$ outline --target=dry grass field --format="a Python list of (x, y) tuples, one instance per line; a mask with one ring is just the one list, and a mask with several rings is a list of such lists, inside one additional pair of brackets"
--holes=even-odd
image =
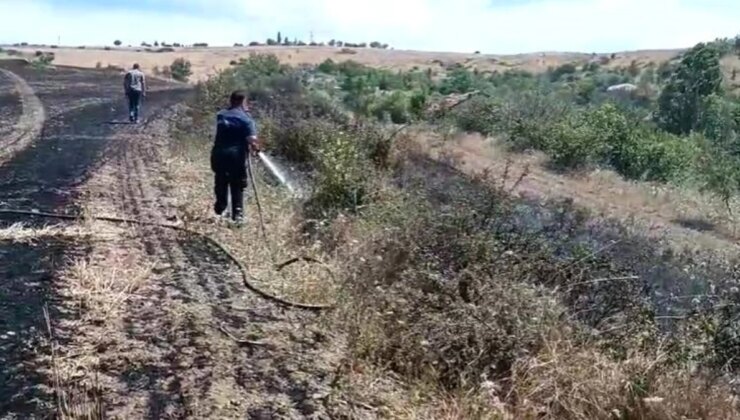
[[(193, 64), (193, 80), (202, 80), (222, 69), (228, 67), (230, 62), (254, 53), (268, 53), (277, 55), (280, 60), (291, 65), (306, 64), (318, 64), (329, 58), (336, 61), (354, 60), (363, 64), (385, 68), (408, 70), (412, 68), (443, 67), (448, 64), (462, 63), (471, 68), (477, 68), (481, 71), (504, 71), (508, 69), (521, 69), (534, 72), (546, 71), (550, 66), (557, 66), (569, 62), (584, 62), (594, 58), (598, 59), (601, 55), (595, 57), (589, 53), (571, 53), (551, 52), (511, 55), (498, 55), (463, 53), (408, 51), (365, 48), (351, 49), (354, 53), (343, 52), (341, 48), (325, 47), (263, 47), (207, 48), (177, 48), (175, 52), (156, 53), (134, 48), (121, 48), (108, 50), (90, 47), (84, 49), (74, 48), (58, 48), (54, 49), (29, 47), (18, 49), (26, 55), (32, 56), (37, 50), (56, 53), (55, 64), (91, 68), (99, 64), (104, 67), (110, 66), (127, 67), (136, 62), (140, 63), (144, 70), (150, 71), (157, 67), (167, 66), (177, 58), (184, 57)], [(678, 50), (656, 50), (648, 51), (618, 52), (608, 65), (613, 67), (628, 66), (635, 59), (638, 63), (661, 62), (671, 59), (681, 51)], [(613, 54), (601, 54), (607, 58)]]

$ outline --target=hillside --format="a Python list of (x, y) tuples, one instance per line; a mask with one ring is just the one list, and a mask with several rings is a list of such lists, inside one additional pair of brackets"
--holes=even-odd
[[(329, 58), (335, 61), (353, 60), (366, 65), (388, 69), (409, 70), (415, 67), (424, 68), (441, 68), (449, 64), (463, 63), (470, 68), (477, 68), (481, 71), (520, 69), (538, 73), (569, 62), (584, 62), (603, 57), (610, 58), (612, 54), (593, 55), (585, 53), (570, 53), (552, 52), (512, 55), (500, 55), (388, 50), (365, 48), (351, 49), (355, 54), (342, 53), (342, 49), (329, 47), (261, 47), (209, 48), (179, 48), (174, 52), (147, 52), (139, 48), (120, 48), (109, 50), (91, 47), (83, 49), (75, 48), (21, 47), (16, 49), (28, 56), (33, 56), (36, 51), (55, 52), (55, 64), (93, 68), (99, 63), (104, 67), (109, 65), (126, 68), (134, 62), (140, 63), (144, 69), (150, 71), (155, 67), (167, 66), (176, 58), (184, 57), (192, 63), (194, 80), (202, 80), (222, 69), (229, 67), (231, 61), (246, 57), (253, 53), (275, 54), (282, 62), (293, 65), (306, 64), (318, 64)], [(645, 64), (651, 62), (659, 63), (675, 57), (681, 50), (618, 52), (608, 65), (615, 67), (628, 66), (633, 60)]]

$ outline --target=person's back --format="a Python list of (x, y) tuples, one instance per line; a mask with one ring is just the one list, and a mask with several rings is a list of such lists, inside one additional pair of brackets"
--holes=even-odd
[(132, 91), (143, 92), (145, 84), (145, 76), (143, 72), (138, 68), (134, 68), (126, 73), (126, 91)]
[(124, 75), (124, 90), (129, 102), (129, 120), (134, 123), (138, 122), (141, 104), (141, 98), (146, 96), (146, 79), (138, 64), (134, 64), (133, 68)]
[(244, 110), (240, 108), (231, 108), (219, 112), (217, 116), (217, 129), (214, 147), (216, 149), (220, 149), (235, 148), (239, 150), (246, 150), (248, 137), (255, 135), (255, 125), (253, 120), (249, 114)]
[(247, 184), (247, 171), (246, 164), (247, 154), (250, 148), (258, 151), (256, 124), (246, 109), (246, 96), (244, 92), (237, 91), (231, 94), (229, 109), (220, 111), (217, 115), (215, 139), (211, 155), (211, 166), (215, 176), (215, 190), (216, 200), (214, 208), (216, 214), (221, 215), (227, 207), (229, 191), (231, 195), (232, 217), (235, 221), (241, 220), (243, 213), (243, 191)]

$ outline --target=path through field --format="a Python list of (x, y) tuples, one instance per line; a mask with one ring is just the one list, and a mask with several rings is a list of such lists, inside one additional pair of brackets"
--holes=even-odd
[[(222, 253), (196, 238), (159, 228), (112, 225), (91, 221), (47, 227), (52, 222), (3, 216), (0, 224), (0, 419), (43, 418), (61, 414), (91, 413), (108, 418), (327, 418), (322, 402), (333, 368), (325, 361), (322, 337), (313, 327), (316, 315), (288, 310), (261, 299), (245, 290), (238, 269)], [(32, 131), (31, 141), (0, 165), (0, 208), (114, 215), (163, 222), (176, 219), (173, 196), (178, 187), (166, 171), (169, 126), (175, 105), (191, 94), (188, 88), (155, 80), (145, 106), (145, 124), (107, 124), (125, 118), (124, 102), (120, 91), (120, 75), (114, 72), (61, 68), (39, 71), (20, 63), (0, 62), (0, 144), (16, 135), (17, 121), (41, 121), (42, 130)], [(36, 97), (45, 112), (46, 121), (28, 115)], [(223, 332), (224, 328), (234, 335), (258, 342), (251, 345), (239, 344)], [(43, 307), (49, 308), (53, 341), (48, 334)], [(30, 89), (5, 89), (22, 79)]]

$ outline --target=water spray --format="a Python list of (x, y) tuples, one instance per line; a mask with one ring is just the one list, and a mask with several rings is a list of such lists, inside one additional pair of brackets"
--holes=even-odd
[(267, 155), (262, 152), (258, 152), (258, 156), (268, 169), (273, 176), (284, 186), (293, 194), (297, 194), (297, 189), (291, 184), (287, 178), (282, 172), (276, 163), (271, 160)]

